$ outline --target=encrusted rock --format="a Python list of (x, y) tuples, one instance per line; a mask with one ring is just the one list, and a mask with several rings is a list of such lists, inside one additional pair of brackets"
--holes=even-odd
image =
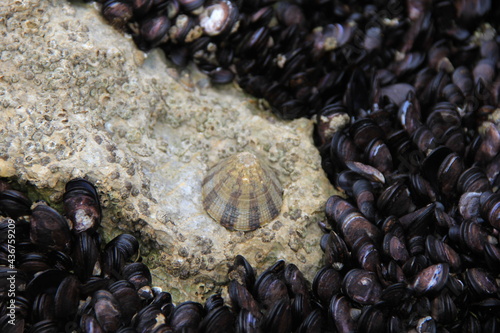
[[(65, 183), (75, 177), (84, 177), (95, 183), (102, 196), (103, 216), (102, 227), (108, 239), (120, 232), (134, 232), (142, 242), (142, 255), (154, 274), (154, 283), (173, 293), (175, 301), (202, 299), (227, 281), (228, 266), (237, 254), (243, 254), (258, 271), (280, 259), (295, 263), (310, 281), (319, 267), (322, 255), (319, 249), (320, 231), (316, 222), (323, 217), (324, 204), (333, 191), (321, 168), (320, 157), (311, 140), (312, 124), (310, 120), (280, 121), (265, 110), (259, 110), (258, 103), (231, 86), (216, 88), (207, 87), (208, 80), (189, 70), (179, 71), (166, 63), (158, 51), (146, 55), (136, 49), (131, 39), (110, 27), (92, 6), (62, 1), (6, 0), (0, 7), (0, 177), (16, 177), (21, 182), (34, 186), (50, 203), (61, 203)], [(207, 170), (224, 157), (247, 150), (259, 153), (275, 171), (284, 189), (282, 213), (272, 222), (252, 232), (230, 232), (208, 216), (201, 204), (201, 182)]]

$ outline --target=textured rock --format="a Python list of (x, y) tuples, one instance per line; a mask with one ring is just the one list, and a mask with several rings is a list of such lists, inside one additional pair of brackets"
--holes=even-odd
[[(295, 263), (310, 280), (321, 263), (320, 232), (316, 222), (323, 217), (324, 202), (333, 191), (320, 166), (320, 158), (311, 141), (312, 122), (305, 119), (285, 122), (258, 108), (258, 103), (231, 86), (216, 88), (209, 87), (205, 78), (187, 70), (179, 72), (164, 62), (160, 53), (154, 52), (146, 56), (135, 48), (131, 40), (105, 23), (92, 5), (73, 4), (63, 1), (5, 0), (0, 6), (0, 177), (16, 177), (20, 182), (36, 186), (38, 192), (54, 205), (60, 202), (65, 182), (74, 177), (85, 177), (94, 182), (102, 196), (104, 211), (103, 229), (108, 239), (121, 232), (131, 232), (139, 236), (143, 247), (141, 253), (155, 276), (154, 284), (172, 292), (177, 303), (186, 299), (196, 300), (219, 289), (227, 280), (227, 269), (236, 254), (243, 254), (258, 271), (278, 259)], [(206, 171), (220, 159), (240, 151), (252, 151), (267, 161), (276, 172), (284, 188), (283, 211), (274, 221), (252, 232), (232, 232), (219, 225), (204, 212), (201, 202), (201, 182)]]

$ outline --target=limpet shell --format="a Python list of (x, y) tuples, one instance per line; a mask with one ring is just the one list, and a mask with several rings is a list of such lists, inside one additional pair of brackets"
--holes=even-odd
[(202, 183), (202, 200), (204, 208), (210, 216), (225, 227), (231, 230), (249, 231), (254, 230), (272, 220), (279, 215), (282, 204), (283, 189), (278, 179), (273, 171), (253, 154), (248, 152), (242, 152), (223, 160), (214, 166), (208, 173)]

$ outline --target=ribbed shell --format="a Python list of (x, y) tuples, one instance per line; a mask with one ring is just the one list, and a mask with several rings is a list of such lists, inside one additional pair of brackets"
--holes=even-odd
[(283, 192), (280, 182), (272, 170), (251, 153), (247, 152), (242, 152), (221, 161), (209, 171), (202, 184), (202, 190), (203, 206), (210, 216), (230, 230), (250, 231), (258, 228), (278, 216), (282, 205), (282, 196)]

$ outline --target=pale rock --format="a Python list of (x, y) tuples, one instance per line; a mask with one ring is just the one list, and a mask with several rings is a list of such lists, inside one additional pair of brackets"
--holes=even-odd
[[(259, 109), (257, 101), (230, 85), (219, 88), (207, 87), (206, 80), (191, 70), (178, 71), (166, 62), (158, 51), (145, 55), (136, 49), (131, 39), (108, 25), (94, 6), (62, 1), (4, 0), (0, 8), (0, 177), (14, 177), (21, 183), (35, 187), (38, 194), (60, 209), (64, 183), (75, 177), (85, 177), (95, 183), (101, 195), (104, 216), (102, 227), (107, 240), (123, 232), (134, 233), (142, 244), (141, 254), (154, 275), (154, 284), (172, 293), (177, 303), (188, 299), (201, 301), (227, 283), (228, 268), (238, 253), (244, 255), (259, 273), (280, 258), (296, 264), (310, 281), (323, 262), (319, 244), (321, 234), (317, 222), (323, 219), (324, 204), (333, 191), (321, 168), (320, 157), (311, 140), (312, 122), (306, 119), (282, 122), (267, 111)], [(276, 220), (253, 232), (232, 232), (219, 225), (204, 212), (201, 203), (201, 182), (208, 169), (222, 158), (244, 150), (256, 152), (275, 170), (284, 188), (284, 202), (281, 214)]]

